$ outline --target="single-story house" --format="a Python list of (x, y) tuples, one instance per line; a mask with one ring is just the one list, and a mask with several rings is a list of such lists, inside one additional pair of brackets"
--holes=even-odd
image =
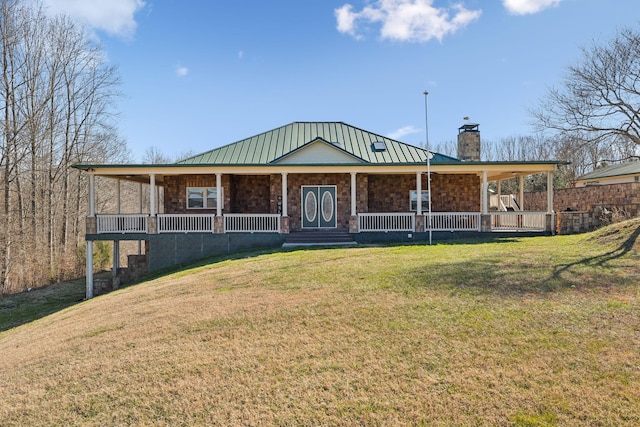
[[(299, 242), (314, 243), (343, 242), (360, 243), (380, 241), (417, 241), (454, 233), (485, 233), (511, 231), (551, 233), (553, 221), (552, 175), (559, 161), (516, 162), (480, 162), (480, 135), (478, 124), (465, 124), (458, 131), (458, 158), (436, 153), (340, 122), (295, 122), (171, 164), (81, 164), (73, 166), (89, 173), (89, 214), (87, 220), (87, 297), (93, 296), (92, 242), (102, 240), (114, 241), (114, 273), (118, 270), (118, 241), (125, 240), (144, 242), (144, 265), (150, 271), (220, 253), (261, 246), (272, 246)], [(127, 180), (146, 185), (150, 201), (147, 213), (122, 213), (118, 199), (116, 212), (95, 212), (95, 177), (112, 177), (119, 193), (120, 181)], [(523, 177), (540, 173), (547, 174), (548, 194), (546, 211), (526, 211), (523, 202)], [(513, 178), (521, 180), (516, 210), (510, 201), (490, 210), (488, 183)]]
[(601, 167), (594, 170), (577, 178), (575, 182), (575, 187), (582, 187), (598, 185), (618, 184), (634, 182), (640, 182), (640, 161), (633, 161)]

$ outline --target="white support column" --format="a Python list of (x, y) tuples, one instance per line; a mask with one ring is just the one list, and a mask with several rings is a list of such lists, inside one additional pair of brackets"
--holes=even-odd
[(285, 171), (282, 174), (282, 210), (281, 214), (284, 218), (288, 216), (288, 205), (287, 201), (288, 195), (288, 181), (287, 179), (288, 175)]
[(351, 216), (356, 216), (357, 214), (357, 193), (356, 195), (357, 187), (357, 173), (355, 172), (351, 172)]
[(216, 173), (216, 216), (220, 217), (221, 215), (222, 217), (222, 174), (220, 173)]
[(86, 299), (93, 298), (94, 294), (93, 271), (93, 241), (86, 241)]
[[(498, 209), (500, 208), (501, 204), (501, 186), (502, 180), (497, 180), (496, 184), (497, 186), (498, 204)], [(489, 205), (491, 203), (490, 199), (489, 201)]]
[(117, 273), (119, 268), (119, 260), (120, 256), (119, 245), (119, 241), (114, 239), (113, 244), (113, 266), (112, 275), (114, 278), (117, 277)]
[(482, 207), (482, 214), (488, 214), (488, 188), (487, 175), (487, 171), (482, 171), (481, 197)]
[[(112, 275), (114, 278), (117, 276), (117, 272), (119, 267), (119, 241), (114, 239), (113, 244), (113, 264)], [(121, 181), (118, 177), (116, 180), (116, 214), (121, 214)]]
[(118, 179), (116, 179), (116, 214), (120, 214), (121, 212), (121, 181), (118, 177)]
[(524, 176), (520, 176), (519, 179), (519, 185), (518, 183), (519, 191), (519, 202), (520, 210), (523, 211), (525, 210), (524, 203)]
[(547, 213), (552, 213), (553, 211), (553, 172), (547, 172)]
[(89, 174), (89, 217), (95, 217), (95, 177), (92, 171)]
[(417, 196), (416, 215), (418, 216), (422, 215), (422, 205), (421, 200), (422, 186), (421, 173), (420, 171), (416, 173), (416, 188)]
[(150, 215), (155, 217), (156, 213), (156, 191), (155, 178), (155, 174), (150, 174)]

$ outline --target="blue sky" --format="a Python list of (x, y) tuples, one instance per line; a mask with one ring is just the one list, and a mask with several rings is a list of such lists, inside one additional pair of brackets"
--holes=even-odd
[(465, 116), (480, 126), (483, 142), (533, 133), (528, 109), (535, 107), (550, 86), (559, 85), (566, 67), (581, 59), (580, 47), (609, 39), (620, 27), (640, 24), (640, 2), (634, 0), (274, 0), (45, 0), (52, 13), (64, 12), (88, 25), (101, 41), (110, 62), (118, 66), (122, 80), (119, 129), (137, 162), (151, 145), (171, 157), (187, 152), (198, 153), (296, 121), (340, 121), (416, 145), (425, 143), (425, 89), (428, 93), (429, 140), (432, 146), (455, 139)]

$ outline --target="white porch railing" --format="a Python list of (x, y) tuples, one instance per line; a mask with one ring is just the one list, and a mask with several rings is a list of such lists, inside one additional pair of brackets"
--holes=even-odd
[(132, 233), (148, 233), (148, 214), (101, 214), (96, 216), (97, 234), (114, 233), (119, 233), (123, 234)]
[(359, 232), (381, 232), (404, 231), (415, 232), (415, 213), (360, 213), (358, 216), (358, 228)]
[[(431, 212), (431, 231), (480, 231), (480, 213), (450, 212)], [(425, 230), (429, 230), (429, 214), (425, 214)]]
[(179, 233), (214, 232), (214, 214), (158, 214), (158, 220), (157, 225), (158, 229), (158, 233)]
[(546, 231), (546, 212), (491, 212), (491, 231)]
[(224, 233), (240, 232), (263, 233), (280, 233), (280, 222), (281, 216), (278, 214), (224, 214)]

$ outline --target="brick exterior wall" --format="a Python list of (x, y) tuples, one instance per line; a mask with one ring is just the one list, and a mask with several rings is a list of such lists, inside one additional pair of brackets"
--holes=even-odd
[[(280, 213), (282, 206), (282, 174), (269, 175), (223, 175), (224, 202), (223, 213)], [(416, 188), (416, 174), (381, 175), (357, 174), (356, 179), (357, 212), (406, 212), (410, 211), (409, 200), (409, 193)], [(351, 211), (351, 175), (347, 173), (341, 174), (303, 174), (289, 173), (287, 177), (289, 229), (294, 231), (301, 229), (301, 186), (306, 185), (335, 185), (337, 197), (337, 228), (348, 230)], [(432, 174), (432, 211), (437, 212), (476, 212), (480, 211), (479, 177), (473, 174), (459, 175), (446, 175)], [(215, 209), (186, 209), (187, 187), (216, 187), (216, 175), (165, 176), (164, 209), (165, 213), (215, 213)], [(422, 180), (423, 191), (427, 191), (427, 177), (424, 173)]]

